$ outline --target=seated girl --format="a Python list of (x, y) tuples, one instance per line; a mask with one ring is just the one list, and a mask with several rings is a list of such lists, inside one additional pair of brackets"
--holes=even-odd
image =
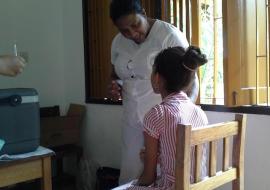
[[(155, 59), (155, 60), (151, 77), (152, 86), (155, 93), (161, 94), (162, 99), (162, 103), (153, 107), (145, 116), (144, 121), (144, 137), (145, 149), (143, 154), (144, 164), (144, 169), (141, 176), (136, 180), (125, 186), (119, 187), (116, 189), (171, 189), (174, 187), (175, 177), (175, 165), (176, 143), (176, 129), (178, 124), (192, 125), (192, 127), (201, 127), (208, 124), (207, 118), (204, 112), (189, 99), (185, 92), (192, 83), (195, 77), (198, 67), (206, 63), (207, 60), (204, 54), (202, 54), (199, 48), (191, 46), (186, 50), (180, 47), (171, 47), (160, 52)], [(206, 176), (206, 148), (203, 148), (202, 165), (202, 176)], [(158, 162), (160, 165), (160, 174), (157, 178), (156, 170)], [(193, 163), (191, 163), (191, 171), (193, 171)], [(193, 181), (192, 176), (190, 181)], [(194, 158), (193, 153), (191, 156)]]

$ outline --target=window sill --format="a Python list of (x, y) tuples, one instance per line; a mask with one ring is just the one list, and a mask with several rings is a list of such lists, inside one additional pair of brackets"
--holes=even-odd
[(242, 113), (253, 114), (266, 115), (270, 115), (270, 107), (268, 106), (245, 106), (231, 107), (227, 107), (223, 105), (211, 105), (201, 104), (201, 108), (205, 111), (225, 112)]
[(93, 104), (98, 104), (113, 105), (122, 105), (122, 100), (117, 101), (113, 101), (109, 99), (105, 98), (88, 98), (86, 101), (86, 103)]
[[(214, 105), (200, 104), (201, 108), (205, 111), (225, 112), (238, 113), (256, 114), (263, 115), (270, 115), (270, 107), (268, 106), (247, 106), (231, 107), (227, 107), (223, 105)], [(99, 98), (90, 98), (86, 100), (86, 103), (93, 104), (115, 105), (122, 105), (122, 100), (120, 100), (116, 102), (109, 99)]]

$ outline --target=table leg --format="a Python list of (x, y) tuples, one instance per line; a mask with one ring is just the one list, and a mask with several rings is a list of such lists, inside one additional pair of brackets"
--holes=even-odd
[(41, 188), (43, 190), (52, 190), (52, 184), (51, 167), (51, 157), (46, 157), (42, 159), (42, 171)]

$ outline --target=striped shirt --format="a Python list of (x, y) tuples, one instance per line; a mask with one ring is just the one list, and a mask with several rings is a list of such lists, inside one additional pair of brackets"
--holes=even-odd
[[(190, 125), (193, 127), (201, 127), (207, 125), (208, 121), (206, 116), (204, 112), (190, 100), (184, 92), (174, 93), (170, 95), (163, 99), (162, 103), (153, 107), (145, 116), (144, 121), (144, 132), (151, 136), (159, 140), (159, 156), (160, 168), (161, 172), (160, 176), (151, 187), (145, 187), (133, 186), (128, 189), (169, 189), (173, 187), (175, 180), (175, 165), (176, 143), (176, 129), (178, 124)], [(207, 169), (206, 168), (206, 148), (204, 148), (202, 159), (202, 176), (206, 176)], [(194, 161), (192, 161), (191, 166), (191, 170), (193, 174)], [(192, 160), (194, 160), (194, 157), (192, 153)], [(190, 181), (193, 181), (192, 176)]]

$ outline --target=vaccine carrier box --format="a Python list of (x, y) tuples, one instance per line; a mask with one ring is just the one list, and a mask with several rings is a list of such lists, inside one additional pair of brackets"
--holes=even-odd
[(40, 122), (38, 93), (35, 89), (27, 88), (13, 88), (11, 89), (0, 89), (0, 141), (2, 146), (0, 148), (0, 155), (7, 154), (11, 155), (25, 153), (33, 151), (39, 146), (40, 142)]

